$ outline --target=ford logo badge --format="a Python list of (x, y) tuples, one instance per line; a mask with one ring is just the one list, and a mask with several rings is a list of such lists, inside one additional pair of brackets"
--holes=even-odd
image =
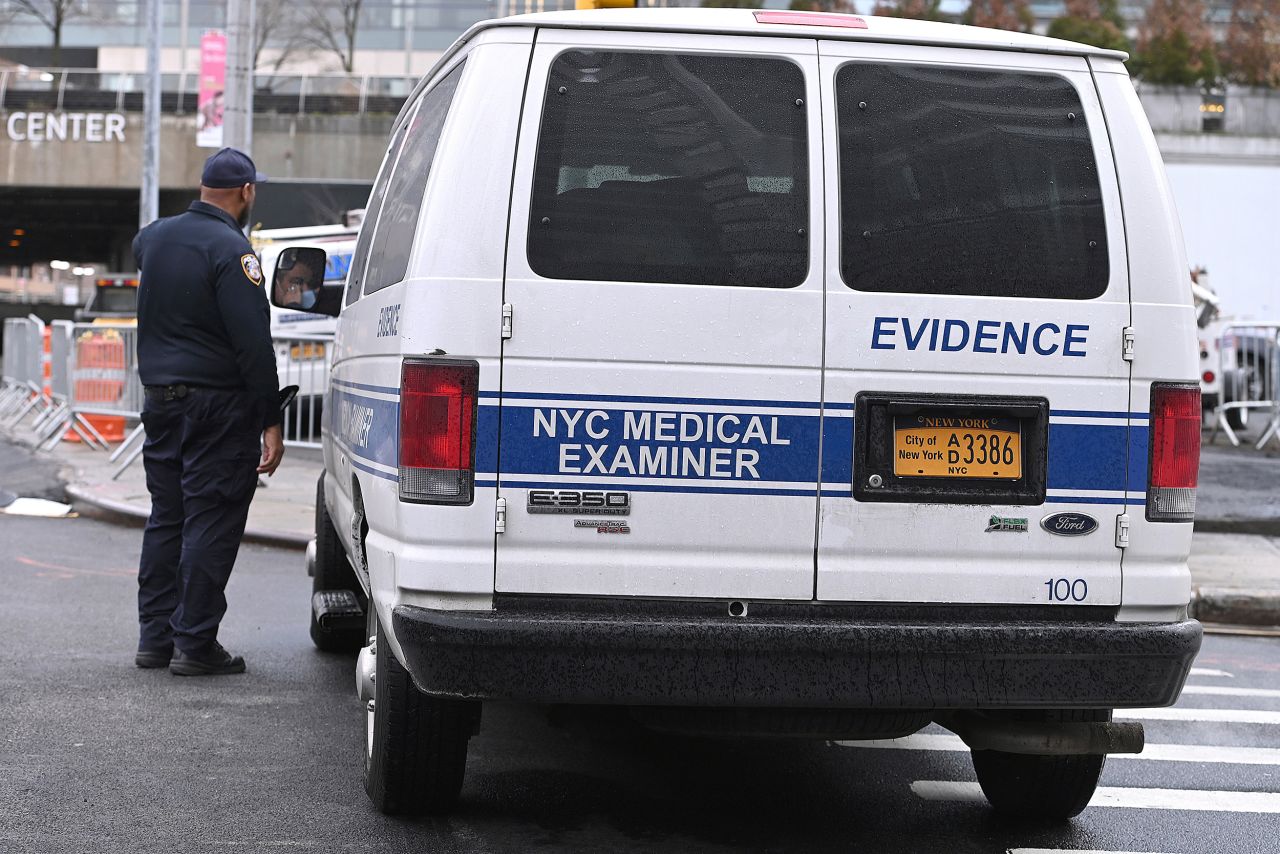
[(1098, 522), (1092, 517), (1085, 514), (1073, 512), (1065, 512), (1052, 514), (1043, 518), (1040, 526), (1049, 533), (1062, 536), (1083, 536), (1094, 532), (1098, 527)]

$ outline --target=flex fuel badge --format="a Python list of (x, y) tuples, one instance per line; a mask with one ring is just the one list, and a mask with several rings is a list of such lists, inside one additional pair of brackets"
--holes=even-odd
[(1004, 517), (993, 515), (989, 517), (988, 525), (985, 530), (987, 532), (1019, 532), (1024, 533), (1028, 532), (1028, 520), (1024, 517)]

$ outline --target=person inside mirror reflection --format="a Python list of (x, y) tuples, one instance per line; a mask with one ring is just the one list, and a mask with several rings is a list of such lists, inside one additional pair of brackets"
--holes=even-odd
[(304, 260), (296, 260), (289, 269), (281, 271), (277, 285), (279, 300), (283, 306), (309, 311), (315, 307), (322, 281), (315, 270)]
[(238, 551), (259, 474), (274, 474), (284, 454), (276, 363), (261, 265), (243, 232), (263, 176), (245, 153), (226, 147), (206, 159), (199, 197), (184, 213), (153, 222), (137, 234), (132, 247), (141, 274), (138, 295), (138, 373), (146, 391), (142, 419), (146, 432), (143, 456), (152, 509), (144, 531), (138, 577), (140, 638), (135, 663), (142, 668), (168, 668), (176, 675), (213, 675), (245, 672), (245, 660), (226, 651), (218, 642), (218, 629), (227, 607), (224, 591)]

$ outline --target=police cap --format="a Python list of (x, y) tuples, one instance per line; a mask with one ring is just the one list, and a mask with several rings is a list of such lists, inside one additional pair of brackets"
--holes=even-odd
[(249, 183), (264, 183), (268, 177), (257, 171), (254, 163), (248, 155), (232, 147), (226, 147), (207, 158), (200, 181), (203, 186), (211, 188), (230, 188), (239, 187)]

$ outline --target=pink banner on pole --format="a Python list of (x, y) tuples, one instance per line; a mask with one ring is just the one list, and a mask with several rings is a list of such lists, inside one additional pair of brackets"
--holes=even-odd
[(196, 120), (198, 147), (223, 147), (223, 119), (227, 48), (227, 39), (224, 32), (211, 30), (204, 33), (201, 39), (201, 60)]

